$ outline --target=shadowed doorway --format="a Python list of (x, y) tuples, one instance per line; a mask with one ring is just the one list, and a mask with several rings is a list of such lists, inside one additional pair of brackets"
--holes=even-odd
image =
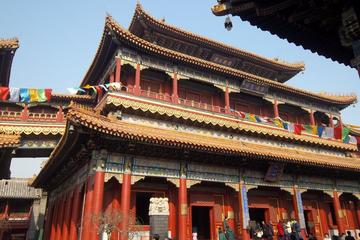
[(211, 234), (210, 217), (211, 207), (193, 206), (192, 207), (192, 231), (193, 233), (197, 233), (197, 239), (200, 240), (210, 240), (211, 238)]

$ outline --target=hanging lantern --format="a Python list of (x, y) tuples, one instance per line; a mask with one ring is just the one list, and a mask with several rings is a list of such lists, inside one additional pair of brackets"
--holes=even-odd
[(227, 16), (225, 20), (225, 21), (224, 25), (227, 30), (230, 31), (232, 29), (233, 25), (231, 20), (229, 16)]

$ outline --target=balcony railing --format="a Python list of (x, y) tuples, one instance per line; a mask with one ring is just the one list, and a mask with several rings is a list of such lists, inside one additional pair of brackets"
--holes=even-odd
[(0, 121), (15, 121), (36, 122), (52, 122), (50, 123), (57, 122), (62, 122), (63, 120), (63, 113), (57, 112), (59, 113), (36, 113), (22, 110), (18, 111), (12, 111), (0, 110)]

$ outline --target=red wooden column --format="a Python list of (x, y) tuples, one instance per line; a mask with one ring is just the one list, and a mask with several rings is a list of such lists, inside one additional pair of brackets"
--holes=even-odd
[(310, 110), (309, 115), (310, 113), (310, 124), (314, 126), (315, 125), (316, 125), (315, 121), (314, 114), (313, 110)]
[(340, 203), (339, 198), (337, 191), (334, 191), (333, 194), (333, 200), (335, 215), (338, 229), (339, 233), (339, 237), (341, 233), (346, 233), (345, 230), (346, 230), (344, 225), (343, 216), (343, 215)]
[[(112, 200), (112, 204), (111, 202), (112, 208), (112, 213), (115, 214), (119, 214), (121, 210), (120, 207), (121, 206), (120, 199), (120, 189), (118, 185), (116, 184), (114, 184), (112, 194), (113, 192)], [(120, 236), (118, 231), (116, 231), (111, 234), (111, 240), (118, 240), (119, 235)], [(121, 225), (117, 226), (120, 227), (120, 226)]]
[(226, 114), (230, 113), (230, 101), (229, 90), (228, 86), (226, 86), (225, 93), (225, 113), (228, 113)]
[(333, 118), (333, 117), (330, 113), (329, 120), (329, 125), (330, 127), (334, 127)]
[(172, 102), (174, 103), (178, 103), (178, 83), (177, 74), (178, 73), (174, 72), (172, 82)]
[(130, 216), (129, 214), (130, 210), (130, 206), (131, 188), (131, 173), (130, 171), (126, 171), (123, 175), (123, 180), (121, 190), (121, 214), (123, 215), (121, 224), (120, 225), (121, 236), (120, 239), (123, 240), (127, 240), (128, 238), (128, 233)]
[(241, 240), (250, 240), (250, 235), (248, 229), (248, 224), (249, 216), (247, 198), (247, 190), (244, 184), (243, 183), (239, 183), (239, 191), (238, 195), (239, 207), (239, 215), (241, 226)]
[(27, 121), (29, 116), (28, 103), (27, 105), (25, 102), (24, 107), (21, 114), (21, 120), (23, 121)]
[(109, 76), (109, 82), (112, 83), (116, 80), (115, 79), (114, 72), (111, 72)]
[(140, 95), (141, 92), (139, 91), (141, 90), (140, 75), (141, 70), (140, 63), (137, 63), (136, 67), (135, 78), (134, 94), (136, 95)]
[(115, 77), (115, 82), (120, 82), (121, 80), (121, 59), (120, 57), (116, 57), (115, 60), (116, 64)]
[[(306, 233), (304, 224), (303, 224), (305, 220), (304, 219), (303, 208), (301, 196), (301, 195), (300, 191), (299, 193), (296, 187), (293, 187), (293, 206), (296, 220), (300, 226), (301, 230), (301, 234), (303, 239), (307, 239), (306, 237)], [(298, 211), (300, 210), (301, 212)]]
[(85, 203), (84, 210), (83, 218), (82, 222), (83, 222), (81, 238), (83, 240), (88, 240), (90, 239), (91, 221), (92, 210), (93, 190), (93, 176), (88, 176), (86, 187), (85, 199)]
[(49, 201), (46, 217), (45, 221), (45, 225), (44, 238), (45, 240), (49, 239), (50, 235), (51, 229), (52, 220), (54, 211), (54, 202), (51, 202)]
[(45, 240), (51, 239), (55, 239), (56, 231), (56, 227), (57, 221), (59, 210), (59, 199), (55, 199), (57, 200), (54, 200), (54, 206), (53, 213), (54, 211), (53, 216), (51, 222), (50, 238), (49, 238)]
[(177, 232), (175, 231), (177, 230), (176, 225), (176, 194), (173, 188), (172, 187), (169, 191), (169, 228), (171, 235), (170, 237), (172, 238), (176, 237)]
[(232, 204), (233, 201), (232, 200), (231, 191), (228, 189), (227, 189), (225, 197), (226, 208), (226, 212), (225, 216), (229, 219), (227, 221), (229, 225), (229, 226), (234, 233), (235, 234), (237, 235), (237, 231), (235, 231), (234, 213), (233, 207)]
[(70, 221), (70, 216), (72, 208), (71, 205), (72, 199), (72, 195), (73, 195), (72, 191), (69, 191), (67, 195), (65, 207), (64, 212), (64, 218), (61, 235), (63, 237), (60, 239), (64, 240), (68, 240), (69, 235)]
[(358, 200), (356, 206), (356, 212), (358, 224), (358, 228), (360, 228), (360, 200)]
[(187, 218), (188, 212), (187, 195), (186, 176), (181, 176), (179, 180), (180, 182), (179, 186), (178, 199), (178, 204), (179, 208), (178, 212), (179, 216), (178, 223), (178, 231), (179, 231), (178, 235), (179, 235), (178, 239), (181, 240), (186, 240), (186, 236)]
[[(99, 216), (100, 213), (101, 215), (103, 205), (104, 187), (104, 181), (105, 173), (102, 171), (97, 171), (95, 172), (94, 181), (93, 195), (92, 208), (92, 213), (94, 217)], [(97, 240), (99, 239), (99, 235), (97, 233), (99, 226), (98, 222), (95, 221), (92, 227), (90, 228), (92, 229), (91, 240)]]
[(59, 209), (58, 217), (56, 227), (56, 231), (55, 240), (61, 240), (61, 233), (64, 217), (63, 219), (64, 214), (64, 210), (66, 197), (67, 196), (63, 195), (60, 200)]
[(78, 239), (77, 228), (77, 224), (79, 216), (79, 214), (81, 210), (81, 185), (77, 185), (73, 193), (72, 204), (72, 210), (73, 208), (71, 215), (70, 223), (69, 240), (76, 240)]
[(279, 116), (278, 103), (276, 99), (275, 99), (273, 103), (274, 114), (274, 118), (278, 118)]

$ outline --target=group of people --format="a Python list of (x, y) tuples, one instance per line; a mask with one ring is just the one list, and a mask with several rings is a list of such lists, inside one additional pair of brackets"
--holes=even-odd
[[(281, 221), (276, 225), (277, 229), (277, 234), (278, 240), (300, 240), (302, 239), (300, 233), (301, 231), (300, 226), (297, 221), (293, 220), (288, 220), (286, 221)], [(274, 231), (272, 222), (270, 220), (267, 224), (264, 220), (260, 223), (251, 220), (250, 225), (250, 235), (253, 240), (273, 240), (274, 238)]]
[[(351, 231), (347, 231), (347, 234), (343, 233), (338, 236), (336, 235), (332, 235), (334, 236), (330, 237), (329, 234), (325, 234), (325, 235), (323, 240), (355, 240), (355, 238), (353, 235), (352, 237)], [(356, 240), (360, 240), (360, 232), (356, 237), (357, 237)]]
[(260, 223), (254, 222), (256, 221), (251, 221), (250, 224), (250, 235), (252, 239), (257, 240), (263, 239), (264, 240), (273, 240), (274, 236), (274, 230), (271, 221), (267, 223), (264, 221), (263, 221)]

